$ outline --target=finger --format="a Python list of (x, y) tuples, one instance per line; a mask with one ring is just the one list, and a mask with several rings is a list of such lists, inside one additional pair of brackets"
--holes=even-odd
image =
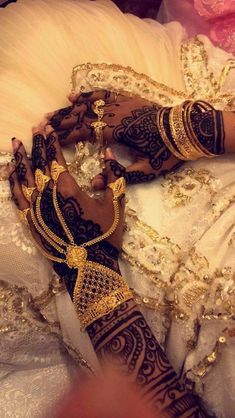
[(22, 191), (22, 190), (18, 177), (16, 169), (16, 166), (12, 163), (10, 163), (8, 168), (9, 178), (10, 188), (12, 195), (12, 199), (18, 208), (18, 209), (23, 210), (29, 207), (28, 201), (26, 199)]
[(53, 128), (58, 129), (60, 128), (60, 125), (63, 120), (67, 118), (68, 119), (72, 111), (73, 107), (74, 106), (67, 106), (67, 107), (60, 109), (59, 109), (54, 112), (46, 114), (45, 117), (53, 127)]
[[(110, 170), (114, 173), (115, 178), (124, 177), (127, 184), (135, 184), (152, 181), (156, 178), (157, 172), (153, 170), (149, 163), (147, 159), (139, 161), (132, 164), (127, 167), (125, 167), (115, 160), (110, 160), (109, 165)], [(102, 190), (106, 188), (107, 180), (105, 174), (101, 173), (92, 180), (92, 185), (95, 190)]]
[(47, 161), (46, 151), (45, 140), (46, 139), (44, 134), (41, 128), (37, 128), (33, 128), (32, 133), (33, 133), (33, 137), (32, 158), (32, 165), (34, 173), (36, 169), (40, 169), (45, 175), (49, 176), (50, 173)]
[(157, 173), (151, 166), (148, 159), (141, 160), (136, 162), (128, 166), (126, 169), (125, 177), (127, 184), (135, 184), (152, 181), (156, 178)]
[(97, 116), (93, 111), (92, 105), (89, 103), (87, 104), (84, 103), (80, 104), (75, 104), (70, 112), (65, 116), (61, 116), (60, 114), (56, 114), (52, 117), (50, 121), (50, 125), (58, 132), (64, 131), (68, 131), (74, 129), (78, 129), (76, 126), (81, 127), (83, 123), (85, 118), (87, 119), (87, 122), (92, 122), (97, 119)]
[(68, 95), (68, 99), (69, 99), (71, 103), (75, 103), (79, 104), (80, 103), (84, 103), (88, 102), (93, 103), (97, 100), (104, 100), (106, 104), (107, 103), (113, 103), (117, 101), (123, 101), (128, 99), (128, 98), (120, 94), (104, 89), (99, 89), (101, 90), (90, 91), (92, 92), (78, 93), (72, 93)]
[(95, 138), (94, 137), (94, 130), (91, 126), (90, 123), (80, 123), (82, 124), (78, 124), (73, 128), (65, 131), (59, 132), (60, 131), (57, 132), (58, 136), (58, 139), (61, 146), (65, 146), (71, 144), (75, 144), (82, 141), (87, 141), (94, 142)]
[(51, 164), (53, 160), (57, 161), (57, 163), (65, 168), (66, 168), (66, 162), (63, 155), (58, 139), (58, 136), (52, 127), (52, 126), (48, 125), (46, 128), (46, 138), (45, 143), (46, 151), (46, 155), (49, 167), (49, 169), (51, 168)]
[[(115, 172), (111, 169), (112, 164), (117, 162), (115, 158), (116, 158), (114, 154), (111, 149), (112, 148), (107, 148), (105, 154), (104, 159), (105, 157), (105, 168), (103, 174), (106, 176), (107, 180), (107, 185), (108, 187), (109, 184), (114, 183), (118, 178), (125, 177), (120, 175), (116, 176)], [(104, 201), (111, 201), (113, 198), (113, 192), (111, 188), (107, 187), (106, 189), (104, 197)], [(125, 193), (119, 197), (121, 198), (119, 200), (121, 204)], [(124, 170), (126, 169), (123, 166)], [(124, 209), (124, 205), (122, 205), (123, 207)]]
[(35, 185), (34, 178), (28, 158), (23, 144), (22, 143), (22, 142), (15, 138), (12, 139), (12, 144), (15, 162), (16, 170), (15, 170), (20, 184), (23, 184), (28, 187), (32, 187)]

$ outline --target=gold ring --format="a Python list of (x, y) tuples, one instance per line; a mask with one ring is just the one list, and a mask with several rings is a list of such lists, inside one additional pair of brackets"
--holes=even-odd
[(26, 225), (28, 225), (28, 222), (27, 215), (30, 210), (30, 208), (28, 208), (21, 210), (17, 209), (17, 211), (18, 217), (21, 222)]
[(24, 185), (22, 185), (22, 191), (24, 195), (28, 202), (31, 202), (32, 195), (33, 193), (36, 189), (36, 187), (28, 187)]
[(98, 142), (102, 147), (104, 146), (103, 135), (103, 130), (107, 125), (106, 123), (102, 121), (102, 119), (104, 115), (104, 109), (102, 108), (105, 104), (105, 101), (101, 99), (100, 100), (96, 100), (94, 103), (93, 110), (96, 115), (97, 115), (98, 119), (90, 124), (90, 126), (94, 129), (96, 142)]
[(46, 184), (52, 179), (49, 176), (45, 175), (44, 174), (41, 169), (36, 169), (35, 174), (35, 181), (37, 189), (39, 192), (43, 192), (43, 189), (44, 191)]
[(59, 176), (63, 173), (69, 171), (63, 166), (58, 164), (56, 160), (54, 160), (52, 161), (51, 170), (51, 176), (54, 182), (56, 183), (58, 180)]
[(125, 195), (126, 191), (126, 181), (124, 177), (120, 177), (120, 178), (113, 182), (108, 184), (107, 187), (109, 187), (113, 192), (113, 200), (117, 200), (120, 196)]

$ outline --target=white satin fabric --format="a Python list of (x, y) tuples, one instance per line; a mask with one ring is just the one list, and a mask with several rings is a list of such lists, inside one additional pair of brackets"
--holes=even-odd
[[(9, 140), (13, 135), (22, 139), (30, 153), (31, 141), (31, 127), (41, 119), (44, 113), (66, 105), (65, 97), (69, 90), (70, 75), (73, 67), (84, 62), (102, 62), (131, 66), (134, 70), (145, 74), (158, 82), (190, 94), (180, 57), (181, 44), (186, 35), (184, 30), (177, 22), (163, 26), (157, 22), (149, 20), (143, 21), (131, 15), (123, 15), (111, 1), (35, 0), (18, 0), (17, 4), (13, 4), (0, 11), (0, 111), (1, 151), (10, 152)], [(93, 368), (97, 368), (97, 360), (87, 337), (78, 333), (79, 324), (75, 320), (74, 308), (66, 293), (59, 294), (41, 311), (44, 317), (34, 316), (28, 303), (29, 293), (33, 298), (47, 291), (52, 275), (51, 268), (34, 247), (26, 230), (17, 219), (15, 210), (9, 199), (9, 188), (6, 181), (0, 181), (0, 225), (1, 295), (0, 306), (2, 313), (0, 321), (1, 339), (0, 359), (2, 382), (0, 389), (0, 403), (1, 417), (40, 417), (53, 402), (70, 385), (72, 372), (77, 368), (65, 352), (62, 341), (79, 350)], [(160, 179), (151, 184), (133, 186), (129, 192), (129, 204), (145, 222), (180, 246), (181, 259), (169, 265), (169, 274), (176, 274), (182, 260), (191, 268), (190, 251), (192, 247), (209, 260), (208, 272), (213, 276), (215, 270), (229, 266), (235, 271), (233, 246), (227, 244), (233, 241), (234, 225), (234, 157), (230, 156), (211, 161), (203, 160), (190, 164), (195, 170), (208, 169), (210, 178), (215, 179), (215, 190), (205, 187), (197, 180), (186, 204), (176, 206), (174, 191), (168, 187), (170, 181)], [(189, 348), (187, 335), (192, 329), (186, 329), (183, 322), (173, 318), (169, 327), (165, 327), (161, 311), (145, 309), (145, 313), (156, 335), (165, 347), (174, 366), (178, 371), (184, 362), (186, 371), (196, 365), (213, 351), (217, 339), (226, 328), (232, 329), (231, 320), (201, 321), (201, 331), (197, 334), (196, 349)], [(203, 379), (204, 391), (200, 385), (200, 394), (210, 409), (220, 417), (232, 418), (235, 412), (234, 361), (234, 340), (231, 336), (213, 367)], [(129, 282), (140, 295), (157, 297), (158, 288), (135, 268), (123, 261), (122, 269)], [(230, 55), (211, 46), (207, 38), (201, 38), (209, 57), (209, 67), (217, 77)], [(196, 76), (193, 87), (203, 95), (203, 89)], [(229, 81), (229, 90), (235, 92), (235, 80), (231, 74)], [(141, 247), (136, 247), (137, 257), (143, 259)], [(2, 167), (11, 156), (1, 156)], [(20, 287), (26, 289), (22, 300)], [(179, 181), (172, 176), (173, 186)], [(165, 253), (168, 257), (170, 253), (168, 248)]]

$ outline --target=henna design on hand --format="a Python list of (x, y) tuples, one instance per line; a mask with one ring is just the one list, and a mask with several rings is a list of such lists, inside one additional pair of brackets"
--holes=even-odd
[(137, 308), (131, 299), (117, 308), (112, 313), (97, 320), (87, 328), (90, 337), (96, 352), (102, 362), (110, 358), (112, 363), (126, 374), (140, 386), (145, 397), (149, 401), (166, 417), (172, 417), (189, 416), (197, 418), (206, 416), (199, 406), (197, 397), (190, 393), (186, 392), (183, 381), (176, 373), (170, 364), (164, 352), (153, 335), (142, 314)]
[(224, 154), (225, 150), (224, 145), (225, 135), (223, 117), (222, 112), (217, 110), (203, 111), (201, 110), (199, 105), (196, 102), (193, 107), (193, 111), (191, 113), (191, 121), (192, 127), (199, 141), (207, 150), (216, 155)]
[(15, 161), (17, 175), (20, 181), (23, 182), (27, 186), (26, 176), (27, 170), (26, 166), (23, 161), (23, 156), (20, 150), (21, 145), (19, 145), (18, 150), (14, 153), (14, 157)]
[(125, 167), (124, 167), (116, 161), (114, 160), (110, 162), (110, 167), (116, 178), (117, 177), (121, 177), (123, 176), (126, 180), (127, 184), (137, 184), (143, 182), (148, 182), (153, 180), (157, 177), (155, 173), (146, 174), (142, 171), (133, 171), (127, 172)]
[(128, 116), (122, 119), (121, 124), (114, 129), (113, 136), (114, 140), (119, 143), (125, 144), (148, 157), (151, 167), (155, 170), (160, 170), (164, 161), (166, 161), (170, 158), (171, 154), (162, 140), (157, 127), (156, 118), (156, 114), (159, 107), (155, 105), (150, 106), (143, 106), (143, 107), (132, 111), (132, 116)]
[[(58, 192), (57, 194), (58, 204), (66, 222), (74, 238), (74, 242), (78, 245), (80, 245), (103, 234), (100, 226), (92, 221), (84, 218), (84, 212), (80, 205), (73, 197), (65, 198)], [(119, 250), (107, 241), (104, 240), (87, 248), (88, 259), (106, 266), (118, 272), (119, 272), (118, 260)], [(41, 212), (46, 224), (56, 235), (61, 237), (66, 242), (68, 241), (63, 229), (57, 217), (53, 204), (52, 194), (52, 190), (49, 186), (43, 191), (41, 202)], [(69, 293), (72, 296), (77, 276), (77, 269), (71, 269), (65, 264), (54, 263), (55, 272), (65, 281)], [(52, 248), (42, 240), (43, 246), (55, 256), (62, 256), (53, 248)]]
[(34, 171), (35, 171), (36, 168), (41, 169), (42, 172), (45, 173), (45, 168), (47, 164), (47, 162), (43, 155), (44, 138), (42, 134), (35, 134), (33, 138), (33, 143), (34, 145), (32, 151), (32, 163)]
[(53, 136), (53, 132), (46, 138), (45, 142), (46, 146), (46, 153), (47, 159), (48, 161), (52, 161), (56, 159), (56, 149), (54, 145), (56, 141), (56, 138), (54, 134)]

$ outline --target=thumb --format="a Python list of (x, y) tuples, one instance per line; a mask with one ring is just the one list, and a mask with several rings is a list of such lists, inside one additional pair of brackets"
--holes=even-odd
[(136, 184), (144, 182), (148, 182), (154, 180), (156, 177), (157, 172), (153, 169), (149, 163), (148, 159), (138, 159), (132, 164), (127, 167), (122, 166), (115, 158), (111, 150), (110, 149), (111, 153), (106, 154), (106, 166), (104, 171), (93, 179), (92, 184), (95, 190), (100, 190), (105, 189), (107, 183), (114, 181), (120, 177), (124, 177), (127, 184)]
[[(104, 155), (105, 167), (103, 172), (103, 176), (105, 176), (107, 186), (115, 181), (120, 178), (123, 177), (125, 178), (125, 167), (121, 166), (116, 160), (115, 156), (111, 148), (107, 148)], [(105, 193), (104, 199), (107, 200), (113, 199), (113, 192), (110, 187), (107, 187)], [(124, 182), (125, 184), (125, 179)]]
[[(121, 172), (115, 172), (112, 167), (117, 164), (116, 158), (111, 148), (107, 148), (105, 152), (104, 159), (105, 166), (104, 170), (104, 174), (105, 174), (107, 180), (107, 184), (114, 182), (115, 180), (123, 175)], [(125, 171), (124, 167), (123, 168)]]
[(107, 148), (104, 156), (105, 166), (102, 173), (101, 173), (94, 177), (92, 181), (92, 187), (96, 190), (104, 190), (106, 187), (108, 183), (110, 183), (114, 182), (117, 178), (124, 177), (125, 177), (125, 173), (126, 171), (125, 167), (118, 163), (114, 154), (111, 148)]

